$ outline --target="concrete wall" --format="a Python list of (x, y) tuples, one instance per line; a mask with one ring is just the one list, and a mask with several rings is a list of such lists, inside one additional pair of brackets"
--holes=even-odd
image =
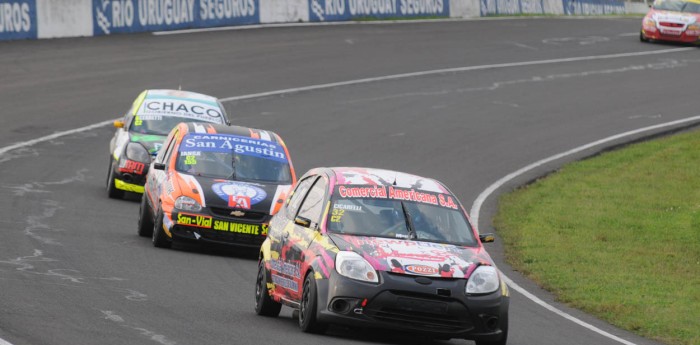
[(369, 18), (382, 19), (439, 17), (452, 18), (473, 18), (482, 16), (524, 14), (586, 15), (636, 13), (645, 13), (649, 9), (642, 3), (631, 3), (620, 0), (0, 0), (0, 40), (28, 39), (109, 35), (113, 34), (256, 24), (335, 21), (343, 21)]

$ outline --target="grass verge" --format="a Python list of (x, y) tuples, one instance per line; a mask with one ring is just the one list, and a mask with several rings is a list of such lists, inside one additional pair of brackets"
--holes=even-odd
[(506, 247), (506, 259), (513, 267), (556, 295), (559, 300), (571, 306), (583, 310), (620, 327), (662, 342), (675, 345), (700, 345), (700, 130), (633, 145), (565, 166), (559, 171), (500, 198), (499, 209), (494, 224)]

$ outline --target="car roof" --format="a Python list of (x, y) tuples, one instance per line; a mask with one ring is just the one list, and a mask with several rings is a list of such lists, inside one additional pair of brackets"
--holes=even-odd
[(437, 180), (433, 179), (396, 171), (375, 168), (353, 167), (332, 167), (328, 169), (335, 178), (335, 185), (373, 185), (388, 186), (434, 192), (451, 194), (447, 188)]
[(218, 117), (223, 124), (227, 121), (225, 111), (216, 97), (190, 91), (161, 89), (153, 89), (142, 92), (134, 103), (132, 110), (134, 116), (176, 116), (207, 121), (217, 121)]

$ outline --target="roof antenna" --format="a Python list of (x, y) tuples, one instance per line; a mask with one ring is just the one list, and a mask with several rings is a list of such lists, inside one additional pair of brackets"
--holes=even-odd
[(395, 173), (394, 177), (393, 186), (396, 186), (397, 184), (397, 175), (399, 174)]

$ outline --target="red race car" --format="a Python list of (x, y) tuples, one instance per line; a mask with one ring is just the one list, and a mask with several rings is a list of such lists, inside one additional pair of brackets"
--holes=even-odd
[(664, 41), (696, 44), (700, 43), (700, 0), (656, 0), (643, 20), (640, 35), (640, 40), (644, 42), (655, 41)]
[(282, 304), (298, 310), (299, 326), (304, 332), (323, 332), (329, 323), (389, 329), (422, 334), (441, 339), (458, 338), (475, 340), (477, 345), (505, 345), (507, 341), (509, 293), (499, 271), (481, 243), (493, 241), (493, 236), (477, 233), (460, 202), (443, 184), (435, 180), (387, 170), (360, 168), (318, 168), (310, 171), (301, 179), (285, 205), (271, 220), (267, 239), (262, 243), (256, 286), (256, 313), (267, 316), (278, 316)]

